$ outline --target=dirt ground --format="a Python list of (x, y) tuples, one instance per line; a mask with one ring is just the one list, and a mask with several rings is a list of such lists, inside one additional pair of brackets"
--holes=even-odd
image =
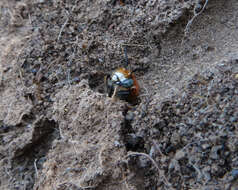
[[(238, 189), (238, 27), (238, 0), (232, 0), (107, 0), (1, 0), (0, 6), (0, 190), (80, 190), (84, 189), (101, 190), (163, 190), (171, 189), (234, 190)], [(124, 50), (126, 46), (128, 59), (141, 88), (138, 103), (132, 106), (127, 102), (119, 100), (115, 101), (107, 96), (104, 85), (104, 76), (117, 68), (125, 65)]]

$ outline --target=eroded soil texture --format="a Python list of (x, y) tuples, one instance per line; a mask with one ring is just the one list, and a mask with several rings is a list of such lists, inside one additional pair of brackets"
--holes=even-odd
[[(180, 190), (184, 189), (225, 190), (236, 190), (238, 186), (238, 30), (238, 0), (94, 0), (1, 0), (0, 5), (0, 190), (80, 190), (84, 189), (99, 190)], [(140, 94), (137, 102), (133, 104), (117, 99), (108, 97), (105, 90), (104, 77), (119, 67), (126, 67), (133, 70), (140, 85)], [(128, 58), (129, 65), (127, 65), (125, 50)]]

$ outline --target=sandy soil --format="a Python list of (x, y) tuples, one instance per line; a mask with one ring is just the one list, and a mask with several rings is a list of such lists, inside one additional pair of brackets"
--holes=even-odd
[[(111, 190), (208, 189), (237, 190), (238, 166), (238, 134), (237, 130), (238, 124), (238, 0), (197, 0), (149, 0), (99, 0), (95, 1), (85, 0), (49, 0), (1, 0), (0, 5), (0, 158), (0, 189), (13, 190), (75, 190), (84, 189)], [(126, 46), (131, 69), (136, 69), (135, 74), (141, 88), (138, 105), (131, 106), (126, 102), (120, 100), (114, 101), (106, 95), (103, 80), (105, 75), (125, 64), (123, 50)], [(189, 24), (194, 15), (199, 13), (204, 6), (204, 11)]]

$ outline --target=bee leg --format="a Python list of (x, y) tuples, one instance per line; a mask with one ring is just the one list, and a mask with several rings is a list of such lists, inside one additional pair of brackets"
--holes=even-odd
[(117, 98), (116, 95), (118, 91), (119, 87), (120, 86), (116, 86), (111, 97), (112, 97), (112, 101), (115, 102)]

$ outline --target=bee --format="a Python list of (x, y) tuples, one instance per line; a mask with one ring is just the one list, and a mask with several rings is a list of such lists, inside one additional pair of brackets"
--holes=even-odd
[[(106, 91), (109, 97), (114, 97), (114, 96), (122, 100), (124, 100), (130, 103), (135, 103), (137, 100), (139, 94), (140, 88), (138, 82), (135, 77), (134, 73), (127, 69), (123, 67), (121, 67), (117, 69), (110, 75), (106, 75), (104, 81), (106, 87)], [(128, 66), (128, 61), (126, 53), (125, 52), (126, 58), (126, 63)]]

